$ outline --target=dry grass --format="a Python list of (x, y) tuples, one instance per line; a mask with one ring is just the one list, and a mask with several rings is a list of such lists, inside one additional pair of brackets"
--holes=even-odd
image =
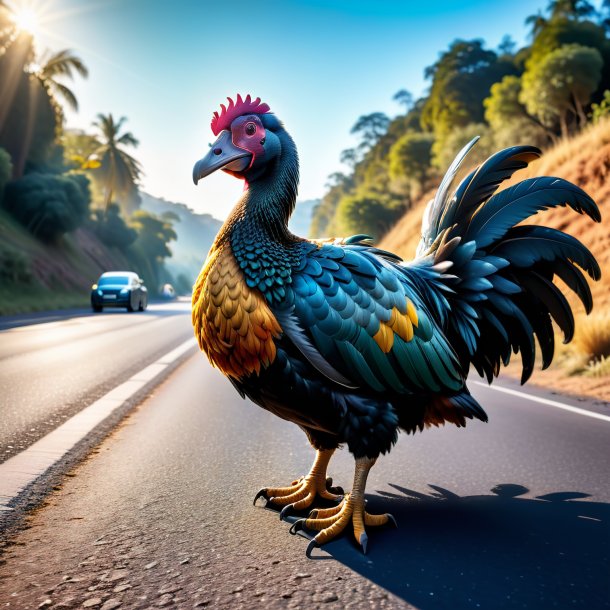
[[(602, 214), (602, 223), (595, 223), (586, 216), (579, 215), (569, 208), (559, 208), (539, 214), (527, 220), (527, 224), (542, 224), (565, 231), (578, 238), (592, 251), (602, 270), (602, 279), (591, 286), (594, 300), (594, 312), (599, 314), (587, 321), (582, 305), (576, 296), (569, 292), (567, 296), (577, 316), (577, 334), (574, 342), (558, 351), (556, 361), (563, 363), (562, 374), (592, 374), (589, 360), (610, 355), (610, 231), (609, 227), (610, 205), (610, 120), (605, 120), (586, 129), (575, 137), (564, 141), (549, 150), (537, 161), (515, 175), (503, 188), (527, 178), (543, 175), (560, 177), (579, 185), (597, 202)], [(408, 260), (413, 257), (420, 235), (422, 213), (426, 204), (433, 195), (433, 191), (424, 195), (417, 205), (412, 208), (383, 239), (380, 246), (396, 253)], [(596, 375), (610, 375), (608, 357), (603, 364), (595, 367)], [(604, 380), (598, 380), (595, 391), (598, 395), (606, 393), (599, 390), (599, 384)], [(534, 381), (539, 381), (545, 377), (545, 375), (535, 374)], [(553, 384), (558, 380), (554, 375)]]
[(606, 312), (593, 315), (587, 318), (582, 317), (579, 322), (573, 342), (574, 348), (583, 355), (594, 360), (610, 356), (610, 312)]

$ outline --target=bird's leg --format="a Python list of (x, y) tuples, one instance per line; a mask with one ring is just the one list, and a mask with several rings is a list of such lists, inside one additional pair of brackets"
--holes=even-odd
[(309, 558), (312, 549), (334, 539), (352, 522), (355, 537), (366, 554), (368, 538), (364, 526), (377, 526), (386, 524), (390, 522), (396, 527), (395, 520), (391, 514), (373, 515), (366, 512), (364, 495), (368, 473), (376, 460), (364, 457), (356, 459), (354, 482), (352, 492), (345, 495), (342, 501), (338, 506), (328, 509), (314, 509), (307, 519), (302, 519), (294, 523), (290, 530), (293, 534), (304, 527), (308, 529), (320, 531), (311, 541), (306, 552)]
[(326, 472), (328, 464), (335, 450), (331, 449), (328, 450), (317, 450), (316, 457), (309, 473), (305, 476), (293, 481), (290, 486), (278, 488), (263, 488), (255, 495), (254, 504), (259, 497), (264, 497), (271, 503), (279, 507), (284, 507), (280, 514), (280, 518), (284, 518), (293, 511), (309, 508), (317, 497), (337, 502), (342, 499), (343, 490), (339, 488), (332, 488), (332, 479), (327, 479)]

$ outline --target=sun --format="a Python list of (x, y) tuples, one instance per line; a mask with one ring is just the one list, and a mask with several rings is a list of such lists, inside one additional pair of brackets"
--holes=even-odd
[(31, 7), (23, 7), (16, 11), (13, 18), (16, 26), (21, 31), (28, 33), (33, 36), (37, 34), (38, 30), (38, 15)]

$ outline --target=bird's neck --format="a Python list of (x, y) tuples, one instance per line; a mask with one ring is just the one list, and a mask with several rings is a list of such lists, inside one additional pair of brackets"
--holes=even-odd
[(290, 283), (292, 269), (299, 264), (302, 253), (299, 245), (304, 242), (288, 230), (288, 221), (294, 209), (298, 185), (298, 159), (295, 144), (285, 131), (278, 134), (282, 144), (281, 154), (266, 166), (264, 174), (253, 179), (220, 231), (212, 250), (229, 245), (249, 287), (257, 287), (270, 302), (281, 302), (284, 297), (286, 284)]

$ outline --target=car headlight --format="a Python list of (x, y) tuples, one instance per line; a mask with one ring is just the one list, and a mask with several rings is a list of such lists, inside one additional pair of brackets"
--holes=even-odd
[(129, 288), (124, 288), (122, 289), (121, 289), (120, 293), (121, 295), (125, 295), (129, 293)]
[(99, 296), (103, 296), (103, 293), (101, 289), (97, 289), (97, 293)]

